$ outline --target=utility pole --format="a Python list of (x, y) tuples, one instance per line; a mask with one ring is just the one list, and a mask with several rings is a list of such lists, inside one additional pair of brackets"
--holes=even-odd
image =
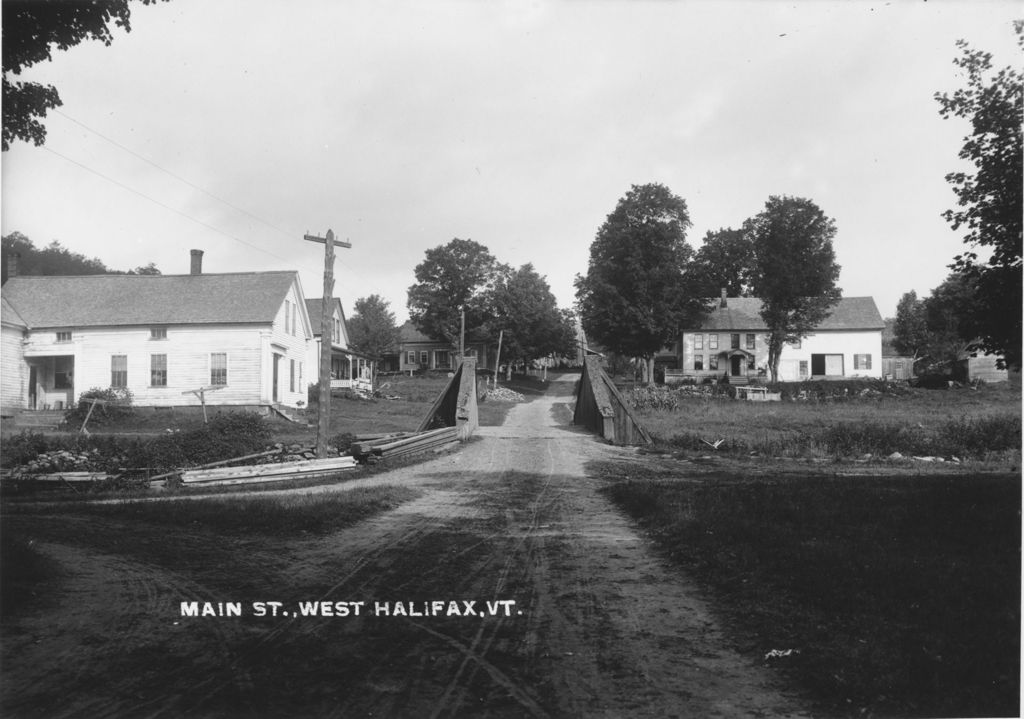
[(493, 382), (495, 389), (498, 387), (498, 376), (500, 369), (500, 360), (503, 337), (503, 328), (499, 334), (499, 339), (494, 371)]
[(459, 365), (461, 365), (465, 357), (465, 311), (464, 306), (460, 308), (461, 323), (460, 332), (460, 352)]
[(325, 244), (324, 281), (321, 314), (321, 349), (319, 375), (318, 418), (316, 453), (319, 458), (327, 457), (327, 444), (329, 429), (330, 401), (330, 374), (332, 342), (332, 331), (331, 312), (333, 305), (333, 291), (334, 281), (333, 274), (334, 248), (335, 244), (345, 248), (351, 248), (351, 242), (335, 242), (333, 231), (329, 229), (325, 238), (306, 234), (304, 240)]

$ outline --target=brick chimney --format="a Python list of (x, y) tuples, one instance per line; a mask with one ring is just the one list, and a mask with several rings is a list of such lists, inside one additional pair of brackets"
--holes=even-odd
[(720, 292), (720, 308), (727, 308), (727, 289), (723, 287)]
[(8, 279), (18, 276), (20, 253), (16, 252), (11, 252), (8, 256), (7, 265), (8, 275)]
[(203, 250), (195, 249), (191, 249), (191, 263), (190, 274), (194, 275), (198, 275), (202, 274), (202, 266)]

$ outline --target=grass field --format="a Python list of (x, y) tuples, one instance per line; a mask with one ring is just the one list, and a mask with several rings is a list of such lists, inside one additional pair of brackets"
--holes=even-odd
[[(655, 439), (655, 447), (664, 450), (711, 451), (707, 444), (722, 440), (718, 451), (779, 457), (857, 457), (871, 453), (877, 460), (894, 452), (910, 455), (927, 455), (1013, 462), (1020, 456), (1021, 414), (1021, 390), (1018, 382), (942, 391), (901, 387), (898, 392), (818, 401), (749, 402), (718, 396), (690, 396), (680, 393), (666, 395), (670, 402), (649, 400), (637, 409), (641, 421)], [(658, 405), (673, 404), (676, 409), (659, 409)]]
[(605, 466), (608, 496), (645, 527), (666, 557), (709, 589), (741, 651), (764, 656), (774, 649), (791, 654), (764, 661), (782, 668), (819, 700), (826, 712), (852, 716), (1018, 716), (1019, 680), (1021, 483), (1019, 475), (876, 477), (793, 476), (749, 478), (730, 473), (685, 479), (634, 464), (629, 467)]

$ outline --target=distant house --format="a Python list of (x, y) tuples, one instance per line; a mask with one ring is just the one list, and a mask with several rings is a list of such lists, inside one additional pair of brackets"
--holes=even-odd
[(61, 409), (73, 404), (81, 393), (92, 388), (129, 389), (137, 407), (165, 407), (198, 405), (201, 399), (193, 392), (203, 387), (206, 404), (256, 409), (270, 406), (295, 407), (306, 399), (306, 381), (316, 370), (307, 366), (307, 344), (313, 336), (297, 271), (203, 274), (201, 251), (192, 250), (191, 274), (179, 275), (10, 276), (0, 293), (3, 301), (2, 348), (3, 404), (6, 410)]
[[(339, 298), (332, 298), (330, 315), (331, 337), (331, 362), (330, 367), (332, 388), (350, 388), (364, 390), (372, 390), (373, 367), (375, 359), (366, 354), (351, 349), (345, 315)], [(318, 382), (322, 341), (322, 321), (323, 297), (305, 300), (313, 337), (310, 343), (307, 364), (311, 368), (309, 382)]]
[[(744, 383), (767, 374), (767, 327), (759, 314), (763, 303), (758, 298), (729, 298), (723, 293), (701, 325), (684, 330), (674, 347), (677, 368), (666, 371), (666, 382), (688, 377), (701, 381), (708, 378), (726, 378), (733, 383)], [(856, 377), (882, 377), (881, 335), (884, 323), (872, 297), (851, 297), (841, 299), (828, 316), (807, 336), (783, 348), (779, 363), (779, 380), (796, 381), (807, 379), (834, 379)]]
[[(407, 321), (399, 330), (400, 338), (398, 360), (398, 369), (403, 372), (430, 371), (453, 371), (458, 365), (458, 348), (445, 341), (433, 340), (418, 330), (411, 321)], [(477, 367), (484, 369), (487, 365), (487, 349), (484, 343), (466, 344), (466, 355), (477, 357)]]

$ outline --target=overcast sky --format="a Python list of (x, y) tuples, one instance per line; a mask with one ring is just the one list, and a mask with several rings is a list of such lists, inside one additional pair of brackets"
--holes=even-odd
[(1021, 63), (1010, 21), (1023, 14), (1018, 2), (546, 2), (337, 2), (333, 0), (174, 0), (153, 7), (132, 3), (132, 33), (118, 32), (111, 46), (87, 42), (25, 72), (23, 78), (56, 84), (65, 105), (47, 119), (48, 139), (39, 149), (19, 141), (2, 158), (2, 233), (21, 231), (40, 248), (54, 241), (122, 271), (152, 262), (165, 274), (188, 273), (190, 248), (204, 249), (205, 272), (299, 269), (307, 298), (322, 295), (323, 248), (301, 238), (331, 229), (353, 247), (338, 250), (335, 291), (350, 314), (355, 299), (375, 293), (386, 297), (401, 322), (407, 317), (406, 291), (426, 250), (458, 237), (480, 241), (501, 261), (517, 266), (530, 261), (547, 279), (561, 306), (572, 306), (574, 275), (585, 272), (589, 247), (599, 226), (632, 185), (658, 181), (686, 200), (693, 225), (688, 238), (695, 250), (708, 230), (738, 226), (775, 194), (808, 197), (837, 222), (836, 246), (844, 296), (873, 295), (883, 316), (892, 316), (904, 291), (926, 294), (943, 280), (962, 243), (940, 215), (956, 201), (943, 176), (956, 168), (967, 122), (941, 119), (933, 94), (964, 86), (963, 74), (953, 65), (959, 37), (994, 54), (997, 67)]

